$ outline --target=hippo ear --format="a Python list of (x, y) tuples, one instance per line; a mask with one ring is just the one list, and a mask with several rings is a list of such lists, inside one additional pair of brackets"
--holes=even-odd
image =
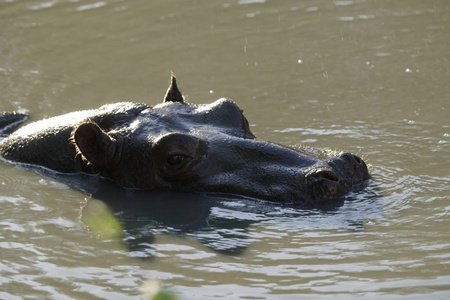
[(71, 139), (73, 144), (76, 146), (77, 154), (81, 154), (84, 161), (96, 167), (102, 167), (110, 164), (113, 160), (117, 145), (116, 141), (105, 132), (94, 122), (83, 123), (73, 130)]
[(172, 72), (171, 77), (171, 81), (168, 89), (164, 98), (163, 102), (175, 102), (184, 103), (184, 98), (180, 91), (179, 91), (174, 74)]

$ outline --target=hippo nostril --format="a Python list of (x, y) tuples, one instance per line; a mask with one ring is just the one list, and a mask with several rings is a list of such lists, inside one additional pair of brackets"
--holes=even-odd
[(338, 179), (337, 175), (330, 171), (326, 170), (321, 170), (323, 171), (320, 171), (315, 175), (319, 178), (325, 179), (331, 181), (337, 182), (339, 181), (339, 177)]
[(348, 152), (344, 152), (340, 154), (340, 157), (345, 159), (348, 162), (355, 168), (359, 168), (362, 165), (364, 165), (364, 161), (359, 157)]
[(362, 163), (362, 159), (359, 157), (355, 155), (353, 155), (354, 160), (359, 164), (361, 164)]
[(350, 174), (350, 177), (352, 177), (354, 183), (358, 183), (366, 180), (370, 178), (367, 166), (363, 159), (362, 159), (358, 156), (352, 154), (348, 152), (342, 152), (339, 156), (341, 162), (340, 163), (343, 168), (348, 170), (352, 170), (354, 174)]
[(341, 153), (340, 153), (339, 157), (343, 158), (348, 161), (348, 162), (353, 164), (354, 162), (359, 163), (360, 159), (356, 156), (352, 154), (349, 152), (343, 152)]

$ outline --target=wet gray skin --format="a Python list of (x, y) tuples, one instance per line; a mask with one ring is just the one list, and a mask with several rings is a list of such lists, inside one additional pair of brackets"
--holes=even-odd
[(173, 76), (163, 103), (153, 107), (143, 104), (126, 102), (106, 105), (94, 110), (79, 111), (29, 124), (4, 139), (0, 145), (0, 155), (9, 160), (43, 166), (58, 172), (99, 174), (125, 188), (175, 190), (235, 194), (271, 201), (286, 202), (317, 203), (342, 196), (350, 192), (354, 186), (363, 184), (370, 176), (363, 159), (349, 153), (309, 148), (291, 148), (255, 139), (241, 110), (232, 100), (220, 99), (208, 105), (194, 105), (186, 103)]

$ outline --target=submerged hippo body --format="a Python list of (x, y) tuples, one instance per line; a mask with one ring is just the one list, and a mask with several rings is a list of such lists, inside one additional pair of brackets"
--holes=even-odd
[(193, 105), (185, 103), (173, 77), (163, 103), (153, 107), (143, 104), (127, 102), (105, 105), (97, 109), (75, 112), (29, 124), (4, 139), (0, 145), (0, 155), (9, 160), (43, 166), (58, 172), (98, 174), (125, 188), (173, 190), (237, 194), (249, 197), (280, 202), (318, 202), (339, 197), (351, 191), (353, 186), (362, 184), (369, 176), (365, 163), (358, 157), (346, 152), (338, 152), (308, 148), (294, 149), (255, 139), (242, 112), (232, 100), (220, 99), (208, 105)]

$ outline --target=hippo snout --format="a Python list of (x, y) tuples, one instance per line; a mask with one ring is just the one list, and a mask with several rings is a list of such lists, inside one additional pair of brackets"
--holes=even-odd
[(363, 160), (358, 156), (352, 154), (348, 152), (341, 152), (336, 161), (336, 165), (337, 163), (339, 168), (342, 168), (343, 173), (349, 173), (343, 175), (347, 176), (351, 180), (353, 184), (358, 184), (370, 178), (367, 166)]
[(342, 152), (328, 161), (328, 163), (308, 171), (305, 177), (305, 183), (309, 196), (313, 199), (330, 199), (340, 197), (351, 191), (353, 187), (361, 184), (365, 181), (370, 178), (367, 166), (361, 158), (348, 152)]

